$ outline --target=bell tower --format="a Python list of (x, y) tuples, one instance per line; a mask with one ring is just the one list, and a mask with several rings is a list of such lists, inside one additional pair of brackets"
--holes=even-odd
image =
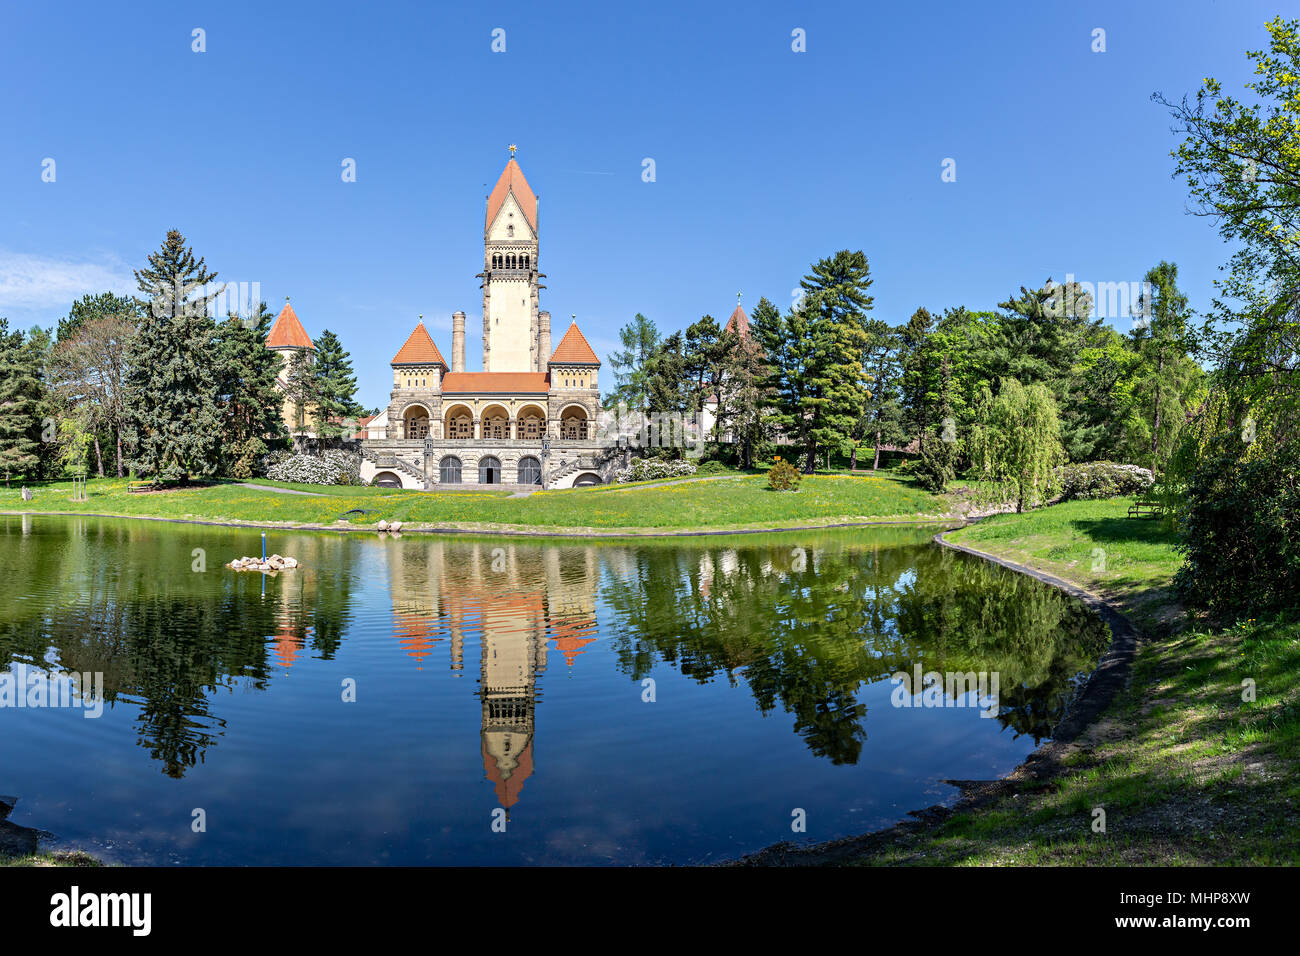
[(545, 371), (548, 356), (541, 354), (539, 315), (539, 280), (545, 276), (538, 269), (539, 235), (539, 202), (514, 157), (515, 145), (510, 145), (511, 157), (487, 199), (484, 235), (484, 270), (481, 274), (483, 294), (483, 371), (488, 372), (524, 372)]

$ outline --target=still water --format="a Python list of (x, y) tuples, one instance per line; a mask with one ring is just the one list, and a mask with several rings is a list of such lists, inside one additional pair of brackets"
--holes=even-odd
[[(591, 864), (700, 863), (732, 858), (781, 840), (822, 841), (889, 825), (916, 809), (956, 797), (946, 779), (989, 779), (1007, 773), (1050, 733), (1110, 639), (1107, 631), (1081, 604), (1043, 584), (931, 543), (935, 527), (862, 529), (767, 536), (604, 542), (271, 533), (268, 550), (298, 557), (304, 568), (270, 577), (223, 568), (233, 556), (261, 553), (258, 531), (86, 518), (0, 517), (0, 670), (102, 673), (105, 707), (97, 720), (75, 707), (0, 707), (0, 792), (21, 797), (12, 822), (52, 831), (52, 846), (79, 846), (116, 863), (203, 864)], [(893, 672), (997, 672), (1000, 690), (994, 718), (972, 706), (897, 707)], [(806, 833), (791, 832), (796, 810), (805, 811)]]

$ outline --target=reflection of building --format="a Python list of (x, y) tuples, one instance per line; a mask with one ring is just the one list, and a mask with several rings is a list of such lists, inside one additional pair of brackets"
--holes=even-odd
[(536, 679), (545, 670), (552, 641), (571, 667), (596, 634), (594, 602), (597, 583), (597, 564), (594, 549), (471, 544), (412, 539), (389, 551), (390, 585), (398, 641), (420, 666), (444, 636), (449, 639), (450, 666), (454, 671), (463, 668), (466, 638), (478, 633), (480, 657), (478, 694), (481, 704), (481, 750), (486, 778), (492, 782), (500, 806), (508, 810), (519, 801), (522, 789), (534, 768), (535, 707), (540, 695)]

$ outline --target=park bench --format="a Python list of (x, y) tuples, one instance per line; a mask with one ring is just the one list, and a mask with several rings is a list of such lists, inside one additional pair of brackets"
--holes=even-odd
[(128, 493), (148, 492), (154, 490), (155, 486), (154, 482), (150, 480), (133, 480), (128, 482), (127, 489)]
[(1162, 502), (1143, 499), (1136, 499), (1129, 508), (1127, 513), (1127, 517), (1134, 518), (1158, 516), (1163, 514), (1164, 506)]

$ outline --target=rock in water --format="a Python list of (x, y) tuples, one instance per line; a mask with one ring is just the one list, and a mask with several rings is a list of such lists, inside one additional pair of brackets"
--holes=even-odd
[(388, 529), (393, 532), (397, 532), (401, 530), (402, 526), (402, 521), (393, 521), (388, 525)]
[(377, 522), (377, 529), (380, 531), (384, 531), (388, 530), (389, 525), (387, 521), (382, 519)]

